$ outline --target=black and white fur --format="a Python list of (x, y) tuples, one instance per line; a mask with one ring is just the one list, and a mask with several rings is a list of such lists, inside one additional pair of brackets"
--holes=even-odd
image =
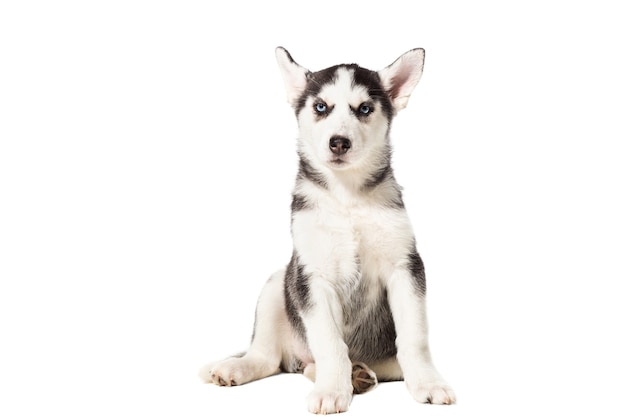
[(293, 255), (288, 265), (270, 277), (259, 297), (251, 346), (245, 354), (207, 365), (199, 372), (202, 380), (224, 386), (238, 385), (281, 372), (302, 372), (316, 382), (307, 399), (308, 411), (324, 414), (347, 411), (353, 394), (368, 390), (379, 381), (403, 380), (416, 401), (443, 404), (455, 403), (455, 395), (434, 367), (429, 350), (425, 301), (426, 286), (423, 263), (416, 249), (414, 234), (391, 166), (390, 125), (395, 114), (406, 106), (410, 95), (421, 77), (424, 59), (424, 49), (409, 50), (389, 66), (377, 72), (352, 64), (337, 65), (314, 73), (298, 65), (284, 48), (277, 48), (276, 55), (283, 76), (289, 102), (295, 111), (299, 127), (298, 153), (300, 161), (292, 202)]

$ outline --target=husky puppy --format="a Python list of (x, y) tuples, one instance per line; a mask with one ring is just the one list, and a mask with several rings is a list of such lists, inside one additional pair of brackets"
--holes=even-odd
[(307, 399), (309, 412), (325, 414), (347, 411), (353, 394), (370, 390), (379, 381), (403, 380), (414, 399), (423, 403), (452, 404), (456, 396), (434, 367), (429, 350), (425, 303), (426, 287), (424, 270), (401, 193), (392, 171), (389, 132), (393, 117), (405, 106), (422, 73), (425, 52), (422, 48), (409, 51), (381, 71), (372, 71), (353, 64), (344, 64), (313, 72), (297, 64), (286, 49), (278, 47), (275, 54), (284, 80), (288, 101), (295, 111), (299, 127), (298, 148), (299, 168), (293, 193), (291, 226), (293, 239), (293, 254), (287, 266), (270, 277), (259, 296), (251, 346), (245, 354), (209, 364), (199, 372), (204, 381), (223, 386), (239, 385), (281, 372), (301, 372), (316, 382)]

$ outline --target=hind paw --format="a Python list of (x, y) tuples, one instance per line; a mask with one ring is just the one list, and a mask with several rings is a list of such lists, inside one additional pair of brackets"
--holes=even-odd
[(198, 376), (205, 382), (214, 384), (220, 386), (235, 386), (243, 384), (255, 378), (255, 365), (249, 361), (243, 358), (230, 358), (217, 362), (208, 364), (201, 369)]
[(243, 370), (237, 364), (237, 360), (229, 359), (220, 362), (209, 364), (202, 368), (199, 373), (199, 377), (205, 382), (214, 384), (220, 386), (235, 386), (240, 384), (245, 377)]
[(359, 362), (355, 362), (352, 366), (352, 383), (354, 391), (354, 394), (361, 394), (369, 391), (373, 389), (378, 383), (377, 379), (376, 374), (363, 363)]
[(240, 385), (278, 373), (280, 371), (277, 365), (274, 364), (279, 361), (269, 361), (265, 358), (258, 355), (249, 355), (247, 354), (241, 357), (235, 357), (227, 359), (207, 365), (200, 370), (199, 375), (202, 380), (206, 382), (221, 386), (235, 386)]

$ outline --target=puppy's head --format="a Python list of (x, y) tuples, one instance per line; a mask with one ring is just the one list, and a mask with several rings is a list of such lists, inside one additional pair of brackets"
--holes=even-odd
[(384, 149), (388, 148), (388, 133), (391, 121), (397, 111), (406, 106), (410, 95), (421, 76), (424, 62), (424, 49), (414, 49), (404, 54), (390, 65), (379, 71), (372, 71), (354, 64), (343, 64), (312, 72), (298, 65), (284, 48), (278, 47), (275, 52), (284, 81), (288, 100), (295, 111), (300, 130), (299, 144), (301, 151), (316, 162), (333, 169), (342, 170), (368, 163)]

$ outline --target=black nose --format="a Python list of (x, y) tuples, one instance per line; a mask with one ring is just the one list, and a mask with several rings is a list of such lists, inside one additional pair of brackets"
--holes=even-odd
[(342, 155), (348, 152), (351, 146), (351, 141), (345, 137), (339, 136), (334, 136), (330, 138), (329, 146), (330, 150), (337, 155)]

